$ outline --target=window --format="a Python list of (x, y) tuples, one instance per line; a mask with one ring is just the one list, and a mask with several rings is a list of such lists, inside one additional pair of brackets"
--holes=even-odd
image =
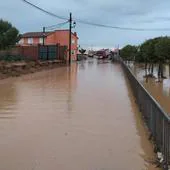
[(72, 39), (72, 44), (75, 44), (75, 39)]
[(43, 38), (39, 38), (39, 43), (42, 44), (43, 44)]
[(19, 44), (24, 44), (24, 39), (22, 38), (19, 42)]
[(28, 44), (33, 44), (33, 38), (28, 38)]

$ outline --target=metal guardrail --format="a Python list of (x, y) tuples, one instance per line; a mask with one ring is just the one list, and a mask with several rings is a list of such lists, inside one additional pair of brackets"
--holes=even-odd
[(135, 97), (136, 97), (136, 101), (139, 106), (141, 112), (145, 122), (152, 136), (154, 141), (157, 148), (163, 155), (163, 162), (162, 164), (164, 165), (165, 169), (168, 169), (168, 165), (170, 164), (170, 118), (167, 113), (163, 111), (163, 110), (159, 104), (147, 91), (144, 87), (137, 79), (132, 72), (124, 62), (120, 60), (121, 62), (126, 75), (129, 80), (133, 92)]

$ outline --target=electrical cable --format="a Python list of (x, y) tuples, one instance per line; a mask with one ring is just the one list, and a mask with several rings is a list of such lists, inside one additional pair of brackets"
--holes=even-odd
[[(78, 19), (75, 18), (74, 20), (79, 23), (93, 26), (107, 28), (122, 30), (131, 31), (170, 31), (170, 28), (150, 28), (152, 29), (146, 28), (140, 28), (124, 27), (116, 26), (108, 25), (97, 23), (90, 22)], [(69, 21), (69, 19), (65, 17), (57, 15), (42, 8), (26, 0), (21, 0), (23, 1), (29, 5), (49, 15), (53, 17), (55, 17), (59, 19), (67, 20), (68, 23)]]

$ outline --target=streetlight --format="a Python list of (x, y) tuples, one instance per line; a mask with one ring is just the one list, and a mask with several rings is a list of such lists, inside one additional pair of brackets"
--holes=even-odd
[(76, 26), (76, 22), (74, 20), (72, 28), (75, 28)]

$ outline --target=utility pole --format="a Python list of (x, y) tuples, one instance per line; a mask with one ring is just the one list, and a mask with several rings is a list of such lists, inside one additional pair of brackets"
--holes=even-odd
[(69, 65), (71, 65), (71, 46), (72, 40), (71, 42), (72, 38), (71, 40), (72, 28), (72, 13), (70, 13), (70, 17), (69, 22), (70, 23), (69, 26)]
[(43, 27), (43, 47), (45, 44), (45, 27)]

